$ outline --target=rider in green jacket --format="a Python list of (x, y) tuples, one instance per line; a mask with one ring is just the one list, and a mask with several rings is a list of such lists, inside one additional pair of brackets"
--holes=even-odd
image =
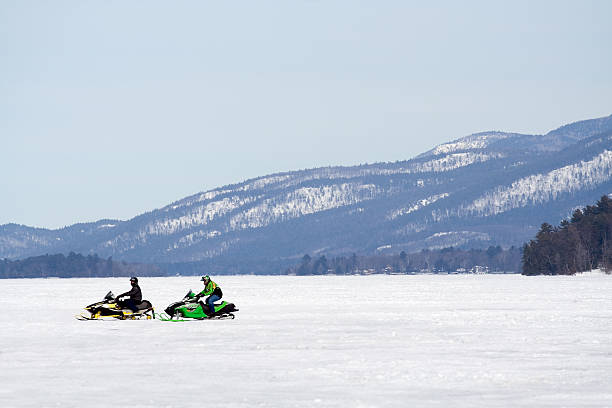
[[(205, 313), (210, 317), (215, 314), (214, 302), (220, 299), (223, 295), (220, 287), (216, 283), (212, 281), (208, 275), (201, 278), (205, 286), (204, 290), (197, 294), (195, 298), (199, 300), (202, 297), (207, 296), (205, 302), (208, 307), (209, 312)], [(204, 310), (204, 302), (200, 302)]]

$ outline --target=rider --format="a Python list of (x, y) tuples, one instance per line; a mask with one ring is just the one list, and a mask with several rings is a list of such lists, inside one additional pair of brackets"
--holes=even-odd
[[(199, 302), (199, 297), (208, 296), (205, 301), (210, 311), (206, 314), (210, 317), (215, 313), (214, 302), (220, 299), (223, 295), (220, 287), (216, 283), (212, 281), (208, 275), (204, 275), (201, 279), (203, 282), (205, 287), (203, 291), (202, 291), (196, 295), (196, 300), (197, 298)], [(200, 301), (204, 309), (203, 302)]]
[[(134, 312), (138, 311), (137, 304), (142, 303), (142, 295), (141, 290), (138, 284), (138, 277), (130, 277), (130, 283), (132, 287), (129, 291), (117, 296), (116, 300), (118, 304), (122, 307), (127, 307)], [(129, 299), (121, 301), (120, 298), (125, 296), (129, 296)]]

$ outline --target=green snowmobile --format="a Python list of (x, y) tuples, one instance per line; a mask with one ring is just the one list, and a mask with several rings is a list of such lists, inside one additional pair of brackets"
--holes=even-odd
[(172, 303), (166, 308), (164, 313), (155, 314), (158, 319), (164, 321), (186, 321), (193, 320), (216, 319), (235, 319), (233, 312), (239, 311), (234, 304), (224, 301), (214, 304), (214, 312), (209, 311), (207, 305), (203, 305), (199, 302), (194, 293), (190, 290), (181, 301)]

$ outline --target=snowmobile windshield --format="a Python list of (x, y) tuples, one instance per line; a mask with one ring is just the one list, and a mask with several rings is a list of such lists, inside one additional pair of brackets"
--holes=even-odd
[(190, 289), (186, 295), (185, 295), (184, 299), (186, 299), (195, 297), (195, 295), (191, 289)]
[(113, 293), (111, 292), (113, 291), (109, 291), (104, 298), (104, 300), (113, 300), (115, 297)]

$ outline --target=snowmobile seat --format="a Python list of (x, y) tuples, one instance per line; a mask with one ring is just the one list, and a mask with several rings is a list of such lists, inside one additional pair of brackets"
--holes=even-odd
[(147, 300), (143, 300), (142, 302), (136, 305), (136, 306), (139, 311), (142, 310), (147, 310), (152, 308), (152, 304), (148, 301)]

